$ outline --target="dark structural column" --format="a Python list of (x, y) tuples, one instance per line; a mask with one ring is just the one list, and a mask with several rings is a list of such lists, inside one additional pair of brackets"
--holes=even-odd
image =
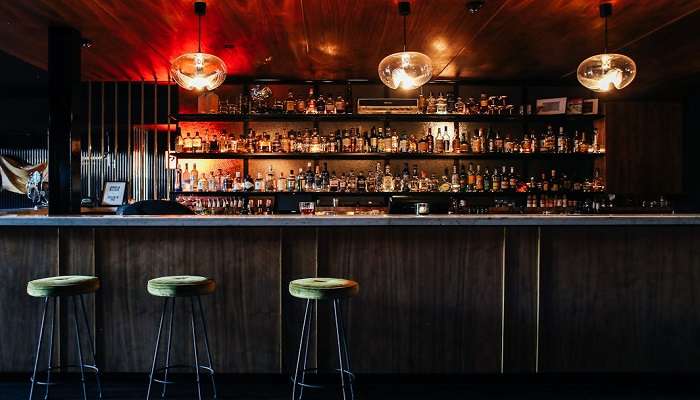
[(49, 130), (48, 151), (49, 183), (49, 215), (80, 214), (81, 187), (80, 182), (80, 153), (81, 149), (80, 134), (76, 125), (78, 117), (80, 102), (81, 58), (81, 35), (77, 30), (65, 27), (50, 27), (48, 35)]

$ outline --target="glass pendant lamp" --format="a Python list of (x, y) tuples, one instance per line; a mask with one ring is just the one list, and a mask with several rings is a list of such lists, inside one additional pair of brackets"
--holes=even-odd
[(432, 76), (432, 60), (426, 55), (420, 52), (406, 51), (406, 16), (410, 14), (410, 2), (403, 1), (399, 3), (399, 13), (403, 18), (403, 51), (386, 56), (379, 64), (378, 69), (378, 73), (381, 81), (387, 86), (392, 89), (415, 89), (420, 87), (429, 81)]
[(195, 4), (195, 13), (198, 18), (198, 48), (197, 52), (191, 53), (186, 53), (181, 55), (171, 62), (170, 70), (172, 76), (178, 85), (187, 90), (213, 90), (223, 83), (227, 74), (227, 69), (224, 61), (217, 56), (201, 52), (201, 18), (206, 12), (206, 3), (198, 0)]
[(608, 53), (607, 32), (607, 19), (612, 13), (612, 4), (607, 2), (600, 4), (600, 15), (604, 20), (605, 31), (604, 36), (604, 53), (592, 56), (581, 62), (577, 69), (577, 78), (580, 83), (588, 89), (598, 92), (607, 92), (613, 89), (619, 90), (629, 85), (634, 79), (636, 75), (636, 64), (630, 57), (620, 54), (612, 53)]

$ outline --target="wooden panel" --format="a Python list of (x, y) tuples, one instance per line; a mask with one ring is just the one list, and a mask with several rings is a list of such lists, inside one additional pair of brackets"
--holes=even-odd
[(700, 230), (696, 227), (630, 227), (598, 228), (542, 228), (539, 363), (541, 372), (666, 372), (675, 371), (696, 372), (700, 370), (700, 342), (696, 339), (700, 328), (700, 298), (696, 295), (700, 284)]
[[(88, 228), (66, 228), (62, 227), (58, 229), (59, 239), (59, 250), (58, 259), (60, 275), (95, 275), (94, 254), (95, 242), (94, 229)], [(73, 301), (62, 297), (59, 301), (61, 311), (60, 328), (57, 332), (61, 335), (59, 346), (62, 365), (76, 365), (78, 359), (74, 324), (74, 308)], [(94, 295), (83, 295), (90, 326), (94, 335), (96, 326), (103, 328), (99, 320), (103, 316), (95, 311), (95, 303), (100, 295), (99, 291)], [(84, 361), (91, 363), (92, 360), (88, 352), (89, 347), (86, 339), (83, 343)], [(98, 362), (102, 360), (99, 358), (100, 348), (100, 341), (96, 341)], [(102, 329), (98, 329), (95, 338), (100, 338), (104, 333)], [(85, 333), (83, 321), (79, 319), (81, 332)], [(77, 317), (82, 318), (81, 313)]]
[[(283, 372), (292, 373), (295, 367), (298, 355), (298, 349), (305, 309), (305, 302), (291, 296), (288, 291), (288, 283), (292, 280), (307, 277), (317, 276), (317, 228), (283, 228), (282, 233), (282, 276), (281, 289), (283, 318), (282, 323), (282, 356)], [(307, 367), (312, 368), (316, 366), (316, 337), (314, 333), (310, 340)], [(316, 331), (315, 323), (312, 332)]]
[[(203, 50), (217, 55), (225, 61), (231, 76), (284, 77), (310, 79), (376, 78), (378, 64), (383, 57), (402, 49), (402, 20), (396, 9), (396, 1), (290, 0), (259, 0), (255, 1), (208, 1), (208, 13), (202, 22)], [(407, 19), (408, 49), (423, 52), (432, 57), (435, 77), (444, 78), (537, 78), (574, 80), (575, 69), (582, 60), (602, 50), (602, 20), (598, 15), (598, 1), (489, 0), (478, 14), (468, 14), (464, 1), (444, 0), (412, 0), (413, 13)], [(84, 52), (84, 78), (97, 80), (152, 79), (166, 80), (169, 62), (178, 55), (196, 49), (197, 30), (191, 2), (139, 1), (101, 2), (78, 0), (67, 3), (48, 0), (37, 0), (30, 2), (0, 2), (0, 34), (5, 39), (0, 44), (2, 50), (44, 69), (47, 63), (46, 29), (51, 25), (74, 26), (95, 44)], [(695, 56), (700, 46), (700, 36), (691, 34), (700, 19), (698, 1), (676, 0), (614, 0), (615, 12), (609, 22), (610, 49), (630, 55), (640, 68), (637, 80), (619, 96), (637, 95), (646, 89), (659, 87), (670, 80), (691, 77), (697, 73), (700, 63)]]
[[(345, 276), (360, 282), (360, 294), (349, 302), (348, 329), (351, 353), (355, 355), (353, 366), (358, 373), (447, 373), (496, 372), (500, 370), (501, 348), (502, 276), (503, 228), (371, 228), (363, 227), (346, 229), (319, 229), (319, 276)], [(329, 323), (319, 327), (319, 363), (327, 368), (336, 364), (334, 339)]]
[(537, 327), (537, 303), (539, 227), (507, 227), (505, 243), (504, 340), (503, 371), (509, 373), (529, 373), (536, 372)]
[[(162, 300), (148, 295), (145, 289), (147, 280), (161, 275), (194, 274), (209, 276), (217, 281), (217, 292), (202, 299), (208, 321), (212, 350), (217, 371), (223, 373), (239, 372), (250, 373), (281, 371), (280, 345), (281, 340), (280, 287), (280, 241), (278, 229), (242, 229), (209, 228), (201, 229), (97, 229), (97, 268), (103, 278), (101, 309), (104, 321), (104, 362), (106, 370), (122, 372), (144, 372), (150, 368), (156, 329), (162, 306)], [(173, 347), (175, 360), (190, 360), (191, 346), (186, 323), (182, 318), (190, 312), (180, 312), (176, 332), (179, 348)]]
[(26, 292), (26, 284), (30, 280), (56, 275), (58, 271), (58, 251), (57, 228), (1, 228), (0, 233), (1, 276), (3, 283), (0, 287), (0, 319), (4, 328), (0, 342), (0, 372), (29, 372), (33, 366), (33, 355), (37, 344), (36, 340), (40, 325), (43, 300), (28, 296)]
[(606, 104), (606, 130), (607, 152), (606, 158), (608, 190), (614, 193), (648, 194), (652, 195), (682, 193), (682, 120), (683, 116), (681, 103), (642, 102), (614, 102)]

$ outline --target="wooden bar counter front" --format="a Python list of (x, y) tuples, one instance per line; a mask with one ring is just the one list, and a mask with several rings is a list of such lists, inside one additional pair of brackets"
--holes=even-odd
[[(144, 372), (148, 370), (160, 305), (146, 293), (146, 280), (158, 276), (184, 274), (209, 276), (217, 281), (217, 293), (204, 299), (217, 373), (288, 373), (293, 367), (304, 308), (286, 293), (289, 280), (310, 276), (341, 276), (358, 281), (363, 289), (348, 307), (351, 352), (356, 373), (420, 374), (424, 373), (467, 374), (590, 372), (697, 372), (700, 368), (700, 296), (695, 295), (700, 284), (700, 227), (696, 218), (686, 224), (590, 226), (543, 225), (517, 226), (284, 226), (234, 227), (62, 226), (24, 227), (0, 223), (0, 278), (4, 283), (0, 292), (0, 335), (0, 372), (24, 372), (31, 369), (35, 336), (41, 307), (24, 292), (28, 280), (59, 274), (95, 274), (103, 284), (88, 308), (96, 324), (98, 353), (104, 372)], [(334, 367), (332, 321), (321, 318), (315, 328), (321, 341), (312, 343), (312, 362), (322, 368)], [(65, 362), (75, 358), (73, 342), (56, 345), (56, 356)], [(190, 348), (174, 349), (174, 362), (189, 355)], [(71, 328), (64, 320), (59, 329)]]

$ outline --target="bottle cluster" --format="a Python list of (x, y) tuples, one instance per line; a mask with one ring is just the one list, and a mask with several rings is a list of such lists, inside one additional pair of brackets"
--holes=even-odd
[(223, 129), (219, 132), (210, 134), (207, 129), (202, 137), (197, 130), (192, 137), (191, 132), (176, 137), (175, 152), (194, 153), (432, 153), (436, 154), (453, 153), (477, 154), (484, 153), (597, 153), (602, 151), (599, 141), (598, 132), (595, 128), (590, 136), (584, 131), (571, 133), (567, 133), (562, 126), (557, 131), (551, 125), (539, 132), (532, 130), (518, 138), (509, 133), (504, 134), (497, 130), (480, 128), (466, 132), (456, 132), (447, 126), (443, 128), (438, 127), (435, 135), (430, 127), (424, 135), (401, 133), (396, 129), (378, 127), (362, 132), (361, 128), (339, 129), (324, 135), (314, 128), (301, 131), (292, 130), (280, 133), (258, 132), (250, 128), (245, 135), (238, 136)]
[(272, 199), (246, 199), (242, 197), (209, 197), (181, 196), (176, 200), (181, 204), (185, 205), (199, 215), (270, 215), (274, 213), (274, 207)]
[(258, 172), (253, 176), (242, 176), (240, 171), (232, 173), (221, 171), (200, 174), (194, 163), (191, 172), (186, 163), (184, 171), (178, 168), (176, 178), (175, 190), (191, 192), (330, 192), (351, 193), (374, 192), (530, 192), (543, 193), (574, 192), (597, 192), (604, 191), (603, 182), (596, 169), (595, 177), (582, 180), (574, 179), (553, 169), (548, 176), (544, 171), (538, 178), (532, 177), (528, 180), (524, 180), (513, 166), (503, 166), (490, 169), (482, 169), (481, 164), (453, 165), (451, 173), (447, 168), (442, 175), (430, 174), (414, 165), (410, 169), (408, 163), (404, 163), (403, 169), (393, 172), (390, 164), (377, 163), (375, 169), (366, 172), (353, 170), (339, 174), (329, 170), (325, 162), (322, 170), (319, 165), (314, 166), (309, 162), (306, 169), (300, 168), (297, 173), (292, 169), (286, 177), (284, 172), (275, 173), (271, 165), (266, 173)]
[[(450, 92), (445, 95), (440, 92), (436, 98), (431, 91), (426, 99), (421, 93), (418, 98), (418, 107), (420, 113), (429, 114), (447, 114), (470, 115), (511, 115), (515, 113), (513, 105), (509, 103), (508, 96), (502, 95), (490, 96), (482, 92), (479, 98), (469, 97), (464, 100)], [(522, 106), (520, 112), (522, 115)]]

